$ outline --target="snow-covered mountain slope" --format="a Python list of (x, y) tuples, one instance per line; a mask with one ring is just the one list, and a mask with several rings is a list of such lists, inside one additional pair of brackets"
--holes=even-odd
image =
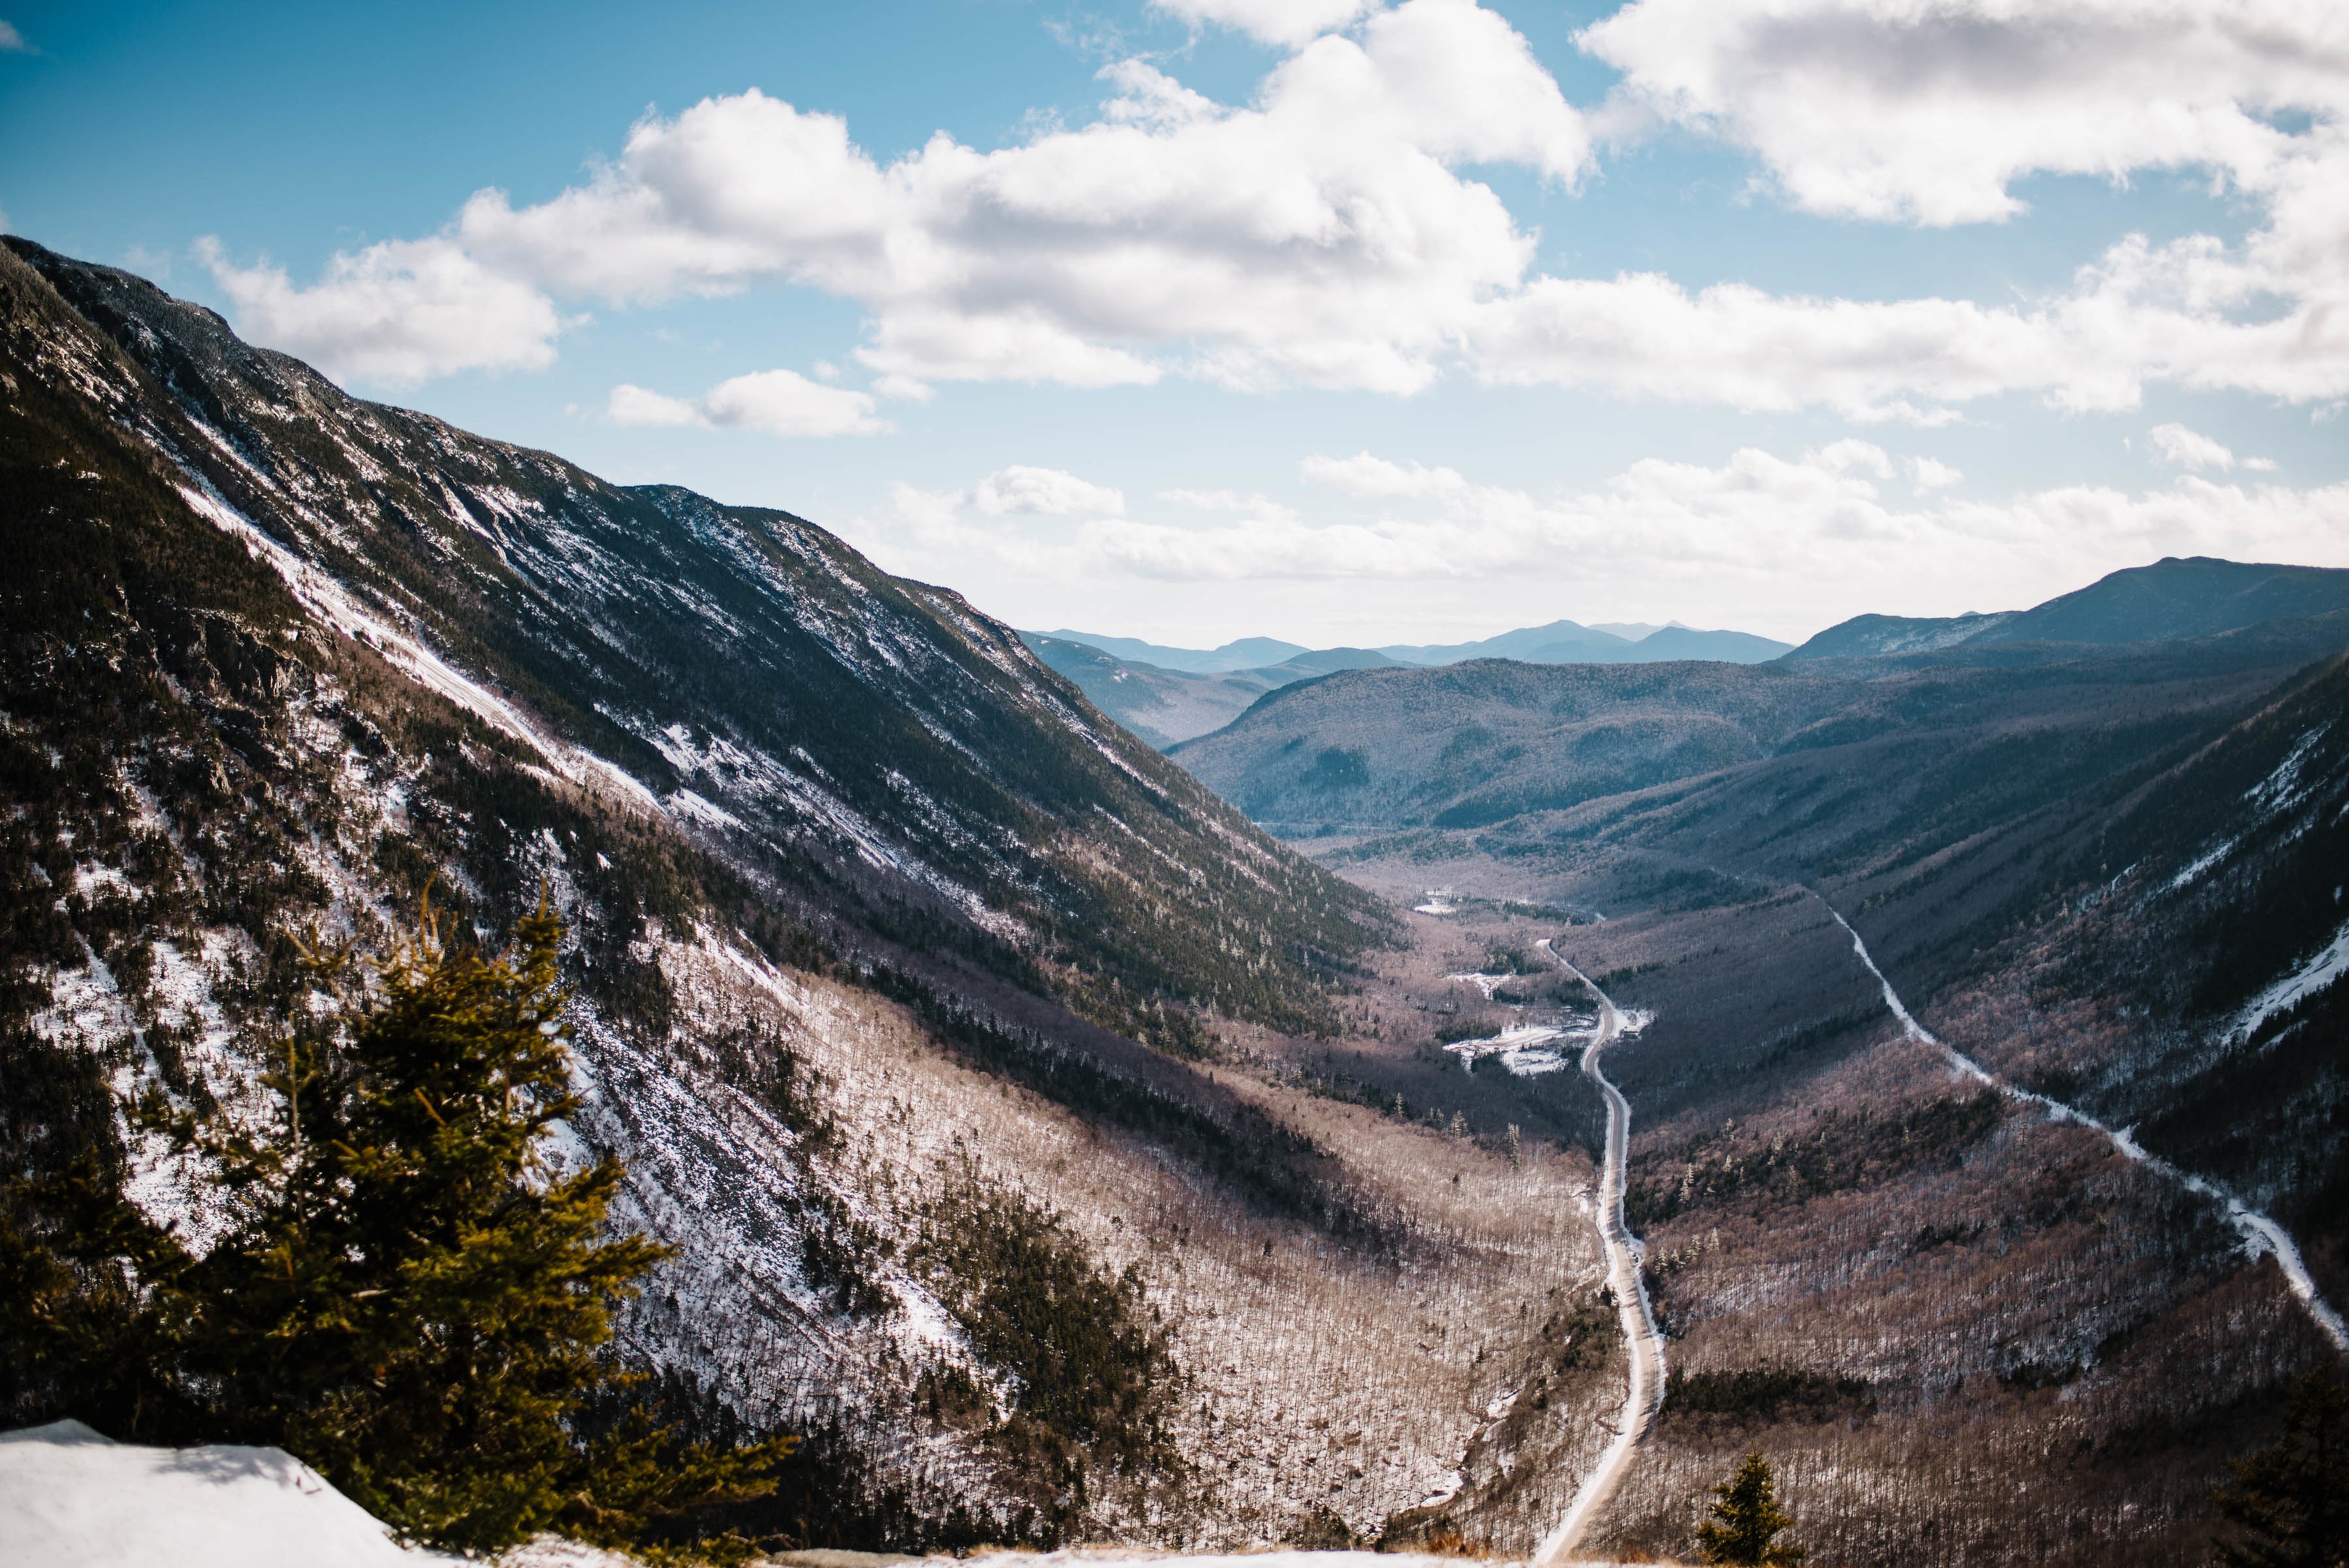
[[(200, 1245), (217, 1211), (202, 1181), (129, 1134), (120, 1097), (152, 1084), (186, 1102), (259, 1115), (258, 1056), (276, 1021), (310, 1002), (297, 941), (313, 927), (378, 945), (422, 894), (491, 940), (546, 887), (569, 923), (582, 1111), (568, 1152), (618, 1154), (629, 1170), (616, 1214), (680, 1250), (625, 1313), (621, 1339), (686, 1415), (810, 1433), (800, 1511), (766, 1521), (780, 1539), (877, 1546), (1095, 1536), (1245, 1543), (1370, 1528), (1441, 1489), (1503, 1386), (1543, 1350), (1520, 1305), (1576, 1283), (1596, 1258), (1571, 1194), (1588, 1174), (1573, 1156), (1517, 1164), (1463, 1139), (1231, 1070), (1216, 1037), (1324, 1023), (1331, 978), (1380, 933), (1375, 904), (1288, 853), (1090, 709), (1006, 632), (945, 592), (887, 578), (812, 524), (665, 490), (619, 491), (563, 463), (360, 401), (131, 278), (23, 248), (0, 255), (0, 1158), (11, 1171), (54, 1171), (92, 1155)], [(977, 1215), (1019, 1230), (1066, 1288), (1173, 1358), (1145, 1433), (1047, 1432), (1081, 1455), (1131, 1437), (1135, 1465), (1041, 1469), (1001, 1440), (1037, 1379), (1070, 1370), (1022, 1363), (983, 1334), (995, 1266), (965, 1244)], [(19, 1421), (82, 1397), (110, 1436), (138, 1436), (102, 1389), (45, 1390), (15, 1369), (0, 1391)]]
[(984, 965), (1058, 992), (1102, 1021), (1146, 1033), (1166, 1026), (1150, 1005), (1164, 999), (1212, 1002), (1294, 1023), (1312, 966), (1360, 945), (1367, 903), (1257, 835), (1211, 794), (1091, 711), (1011, 634), (946, 590), (887, 577), (823, 530), (783, 513), (722, 506), (677, 487), (615, 488), (552, 456), (467, 435), (426, 416), (353, 400), (300, 363), (242, 344), (218, 319), (131, 276), (8, 243), (119, 354), (103, 354), (69, 333), (47, 346), (80, 394), (169, 463), (195, 507), (228, 529), (250, 528), (312, 611), (366, 639), (539, 753), (538, 763), (589, 791), (646, 789), (802, 917), (846, 918), (969, 951)]

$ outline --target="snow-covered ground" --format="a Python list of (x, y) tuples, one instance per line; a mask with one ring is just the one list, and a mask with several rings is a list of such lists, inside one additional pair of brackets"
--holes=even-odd
[(2349, 924), (2344, 924), (2323, 949), (2295, 971), (2275, 981), (2243, 1008), (2226, 1033), (2228, 1039), (2248, 1039), (2270, 1015), (2287, 1010), (2330, 986), (2349, 970)]
[(76, 1421), (0, 1434), (0, 1560), (14, 1568), (437, 1568), (459, 1560), (399, 1547), (385, 1526), (303, 1464), (277, 1449), (221, 1446), (177, 1449), (116, 1444)]
[[(462, 1559), (400, 1546), (384, 1525), (299, 1461), (277, 1449), (215, 1445), (179, 1449), (116, 1444), (77, 1421), (0, 1434), (0, 1561), (16, 1568), (454, 1568)], [(971, 1568), (1082, 1568), (1089, 1563), (1181, 1563), (1185, 1568), (1423, 1568), (1458, 1561), (1402, 1552), (1280, 1551), (1241, 1554), (1180, 1555), (1113, 1547), (1046, 1553), (1000, 1552), (968, 1560)], [(497, 1560), (498, 1568), (636, 1568), (628, 1555), (543, 1536)], [(892, 1560), (855, 1553), (786, 1553), (786, 1558), (874, 1564)]]
[(1510, 1074), (1520, 1077), (1542, 1075), (1568, 1065), (1563, 1054), (1549, 1043), (1568, 1037), (1568, 1030), (1548, 1025), (1509, 1026), (1495, 1036), (1456, 1042), (1444, 1047), (1447, 1052), (1461, 1057), (1464, 1070), (1473, 1072), (1475, 1061), (1486, 1056), (1496, 1056)]

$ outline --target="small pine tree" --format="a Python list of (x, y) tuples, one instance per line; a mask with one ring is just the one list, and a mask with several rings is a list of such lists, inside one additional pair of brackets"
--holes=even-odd
[[(404, 1536), (472, 1552), (493, 1551), (551, 1527), (616, 1545), (699, 1505), (758, 1495), (786, 1445), (693, 1448), (641, 1417), (620, 1419), (590, 1442), (582, 1416), (627, 1382), (598, 1353), (610, 1338), (609, 1310), (667, 1251), (639, 1237), (603, 1234), (622, 1168), (611, 1158), (566, 1173), (544, 1160), (544, 1134), (574, 1111), (559, 971), (560, 923), (543, 900), (504, 958), (450, 949), (429, 911), (362, 981), (347, 948), (311, 956), (312, 974), (337, 1001), (327, 1017), (272, 1044), (274, 1115), (264, 1127), (171, 1107), (153, 1090), (135, 1116), (208, 1166), (229, 1222), (201, 1257), (88, 1175), (53, 1189), (44, 1247), (7, 1270), (46, 1291), (26, 1359), (71, 1390), (78, 1366), (174, 1403), (171, 1438), (275, 1444), (302, 1458)], [(93, 1353), (130, 1347), (145, 1360), (131, 1371), (97, 1366)]]
[(2225, 1568), (2340, 1568), (2349, 1562), (2349, 1391), (2331, 1371), (2319, 1369), (2300, 1379), (2287, 1403), (2282, 1438), (2272, 1447), (2230, 1466), (2234, 1484), (2213, 1491), (2218, 1513), (2237, 1529), (2236, 1539), (2219, 1542), (2215, 1560)]
[(1773, 1470), (1758, 1449), (1746, 1454), (1730, 1480), (1715, 1488), (1710, 1517), (1697, 1530), (1697, 1548), (1703, 1563), (1716, 1564), (1771, 1565), (1800, 1563), (1806, 1555), (1805, 1548), (1777, 1542), (1775, 1538), (1795, 1521), (1776, 1503)]

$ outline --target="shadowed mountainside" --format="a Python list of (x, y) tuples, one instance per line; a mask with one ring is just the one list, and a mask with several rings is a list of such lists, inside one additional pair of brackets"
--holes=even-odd
[[(1480, 826), (1772, 762), (1767, 787), (1860, 800), (1869, 821), (1894, 815), (1893, 800), (1925, 797), (1915, 769), (1890, 768), (1849, 748), (1902, 751), (1948, 794), (1967, 795), (1972, 763), (2028, 768), (2030, 748), (2040, 746), (2059, 771), (2117, 764), (2137, 738), (2158, 749), (2181, 711), (2251, 695), (2299, 665), (2349, 643), (2349, 610), (2273, 621), (2215, 636), (2146, 645), (1969, 644), (1889, 659), (1779, 660), (1762, 665), (1538, 666), (1491, 659), (1440, 669), (1355, 671), (1269, 695), (1226, 729), (1174, 748), (1174, 758), (1259, 822), (1289, 836)], [(2059, 734), (2077, 730), (2096, 760), (2077, 756)], [(1949, 748), (1974, 749), (1962, 765)]]
[(2169, 557), (2146, 566), (2125, 569), (2026, 611), (1935, 618), (1862, 615), (1822, 631), (1788, 655), (1799, 659), (1859, 657), (1920, 651), (1952, 646), (2036, 641), (2099, 644), (2134, 643), (2215, 634), (2274, 620), (2320, 616), (2349, 608), (2349, 570), (2240, 563), (2208, 557)]

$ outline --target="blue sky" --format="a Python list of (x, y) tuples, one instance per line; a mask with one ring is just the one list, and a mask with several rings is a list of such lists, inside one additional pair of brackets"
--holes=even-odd
[(2335, 6), (2159, 0), (1663, 0), (1576, 7), (1433, 0), (1171, 0), (1103, 6), (951, 0), (920, 5), (14, 6), (0, 47), (0, 208), (12, 233), (149, 275), (353, 388), (567, 456), (621, 482), (666, 481), (812, 516), (896, 570), (955, 587), (1007, 619), (1202, 643), (1261, 633), (1312, 643), (1452, 639), (1549, 618), (1682, 620), (1795, 637), (1861, 609), (1930, 614), (2028, 603), (2162, 553), (2349, 564), (2349, 27)]

